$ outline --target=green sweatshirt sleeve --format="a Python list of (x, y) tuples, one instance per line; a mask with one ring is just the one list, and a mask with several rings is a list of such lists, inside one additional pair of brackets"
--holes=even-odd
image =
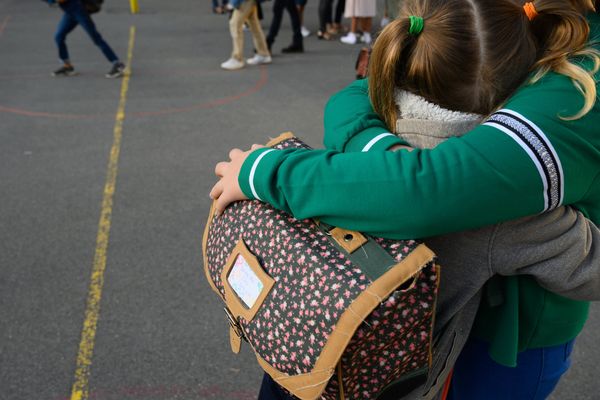
[(595, 221), (600, 215), (588, 212), (598, 205), (598, 189), (592, 185), (600, 171), (600, 139), (595, 130), (600, 124), (598, 104), (586, 117), (576, 121), (561, 120), (557, 115), (572, 115), (582, 106), (582, 97), (568, 78), (553, 74), (537, 84), (525, 87), (498, 113), (463, 137), (449, 139), (433, 149), (417, 149), (413, 151), (342, 153), (330, 150), (264, 150), (252, 153), (244, 164), (239, 179), (241, 188), (249, 198), (258, 198), (292, 214), (299, 219), (313, 217), (334, 225), (391, 238), (417, 238), (474, 228), (552, 209), (562, 204), (589, 203), (589, 210), (576, 204)]
[(531, 165), (529, 158), (504, 135), (484, 126), (480, 128), (484, 133), (471, 136), (468, 140), (449, 140), (439, 146), (436, 151), (424, 150), (389, 152), (342, 153), (327, 150), (264, 150), (255, 155), (254, 151), (244, 164), (239, 180), (241, 188), (249, 198), (258, 198), (292, 214), (297, 218), (318, 218), (330, 224), (392, 238), (414, 238), (477, 227), (541, 211), (544, 205), (540, 198), (541, 184), (536, 180), (538, 173)]
[(341, 152), (385, 150), (394, 145), (407, 143), (390, 132), (378, 115), (373, 109), (368, 94), (368, 85), (367, 78), (355, 81), (345, 88), (331, 97), (326, 106), (324, 114), (324, 142), (325, 148)]

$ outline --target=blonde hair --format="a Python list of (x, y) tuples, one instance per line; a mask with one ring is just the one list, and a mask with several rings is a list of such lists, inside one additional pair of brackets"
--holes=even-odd
[[(593, 76), (600, 64), (598, 52), (586, 47), (589, 34), (589, 26), (584, 16), (586, 10), (593, 9), (591, 0), (534, 0), (533, 4), (539, 15), (532, 21), (528, 20), (521, 3), (509, 0), (408, 0), (403, 3), (399, 16), (382, 31), (374, 44), (369, 69), (369, 94), (374, 108), (382, 117), (390, 129), (394, 128), (397, 115), (395, 100), (395, 88), (410, 91), (448, 109), (481, 114), (489, 114), (510, 96), (525, 80), (530, 73), (535, 70), (534, 81), (538, 80), (551, 70), (569, 76), (584, 96), (584, 107), (572, 119), (585, 115), (595, 104), (596, 88)], [(590, 72), (568, 61), (572, 56), (587, 56), (593, 59), (595, 68)], [(410, 15), (424, 18), (424, 28), (419, 35), (409, 35)]]
[[(595, 10), (591, 0), (576, 1), (574, 10), (565, 9), (564, 1), (556, 0), (533, 1), (533, 4), (541, 15), (532, 22), (532, 30), (543, 40), (541, 57), (535, 65), (536, 72), (531, 82), (538, 82), (548, 71), (553, 71), (571, 78), (577, 88), (582, 94), (584, 98), (584, 104), (577, 114), (569, 117), (560, 116), (567, 120), (579, 119), (590, 111), (594, 106), (597, 94), (596, 83), (594, 76), (600, 67), (600, 53), (595, 49), (587, 47), (589, 32), (589, 26), (582, 15), (581, 10)], [(588, 57), (593, 63), (593, 68), (589, 71), (580, 66), (569, 61), (570, 57)]]

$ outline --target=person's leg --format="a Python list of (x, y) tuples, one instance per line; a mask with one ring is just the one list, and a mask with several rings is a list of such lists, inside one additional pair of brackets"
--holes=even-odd
[(281, 23), (286, 0), (274, 0), (273, 5), (273, 16), (266, 39), (269, 50), (274, 42), (280, 28)]
[(345, 6), (345, 0), (337, 0), (337, 3), (334, 18), (334, 28), (341, 29), (341, 21)]
[(304, 14), (305, 6), (307, 2), (307, 0), (294, 0), (298, 13), (299, 20), (301, 28), (301, 33), (303, 37), (307, 37), (309, 36), (311, 32), (304, 26)]
[(119, 62), (119, 59), (107, 42), (102, 38), (90, 16), (83, 8), (79, 2), (75, 2), (71, 12), (72, 17), (76, 20), (79, 25), (84, 29), (95, 45), (99, 47), (109, 62), (114, 63)]
[(371, 43), (371, 34), (370, 34), (372, 27), (372, 17), (361, 17), (360, 19), (361, 29), (363, 33), (362, 40), (363, 42), (367, 44), (367, 45)]
[(518, 355), (517, 367), (513, 368), (501, 365), (492, 360), (488, 354), (488, 344), (478, 339), (470, 338), (456, 363), (449, 393), (448, 400), (476, 400), (480, 399), (493, 400), (543, 400), (553, 391), (560, 378), (570, 368), (570, 357), (573, 341), (562, 345), (524, 351)]
[(247, 1), (244, 1), (240, 6), (240, 8), (234, 10), (231, 17), (229, 21), (230, 33), (232, 38), (233, 48), (231, 55), (231, 58), (241, 62), (243, 61), (243, 51), (244, 37), (243, 26), (245, 18), (244, 10), (243, 10), (246, 6)]
[(358, 30), (358, 18), (356, 17), (352, 17), (351, 19), (351, 23), (350, 32), (351, 32), (356, 34)]
[(350, 30), (347, 35), (343, 36), (340, 40), (344, 43), (349, 44), (356, 44), (358, 41), (357, 31), (358, 29), (358, 18), (356, 17), (351, 17), (351, 25)]
[(327, 26), (332, 23), (332, 6), (333, 0), (319, 0), (319, 5), (318, 9), (319, 15), (319, 30), (320, 36), (327, 33)]
[(255, 0), (250, 0), (253, 5), (252, 10), (248, 16), (247, 22), (252, 35), (254, 47), (258, 55), (265, 57), (270, 57), (270, 54), (263, 31), (258, 18), (257, 8), (255, 4)]
[(288, 12), (290, 17), (293, 35), (292, 43), (290, 47), (293, 47), (299, 49), (303, 48), (303, 37), (301, 31), (301, 22), (296, 5), (295, 0), (285, 0), (285, 6)]
[(364, 32), (368, 32), (370, 33), (372, 29), (372, 17), (364, 17), (363, 20), (363, 30)]
[(306, 2), (305, 4), (305, 2), (302, 4), (296, 4), (296, 6), (299, 18), (300, 24), (303, 25), (303, 16)]
[(294, 398), (286, 393), (266, 372), (263, 376), (263, 378), (260, 390), (258, 397), (258, 400), (294, 400)]
[(77, 26), (77, 22), (69, 13), (65, 12), (57, 28), (54, 38), (57, 45), (59, 54), (59, 58), (66, 64), (70, 64), (70, 59), (68, 49), (66, 45), (66, 38), (69, 33)]

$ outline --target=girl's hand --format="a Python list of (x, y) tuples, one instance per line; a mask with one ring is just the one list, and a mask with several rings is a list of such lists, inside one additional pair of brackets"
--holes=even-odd
[(210, 193), (210, 197), (216, 201), (215, 208), (217, 215), (221, 214), (228, 205), (236, 201), (249, 199), (244, 194), (241, 189), (238, 182), (238, 177), (242, 166), (251, 151), (265, 146), (257, 145), (253, 145), (250, 151), (243, 152), (241, 149), (232, 149), (229, 154), (230, 162), (219, 162), (215, 168), (215, 173), (220, 180), (214, 185)]

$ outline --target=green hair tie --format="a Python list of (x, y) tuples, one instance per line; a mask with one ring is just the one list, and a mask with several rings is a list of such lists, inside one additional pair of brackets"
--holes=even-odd
[(409, 15), (410, 24), (409, 31), (409, 35), (415, 36), (419, 35), (422, 31), (424, 27), (424, 19), (421, 17), (411, 15), (410, 17)]

